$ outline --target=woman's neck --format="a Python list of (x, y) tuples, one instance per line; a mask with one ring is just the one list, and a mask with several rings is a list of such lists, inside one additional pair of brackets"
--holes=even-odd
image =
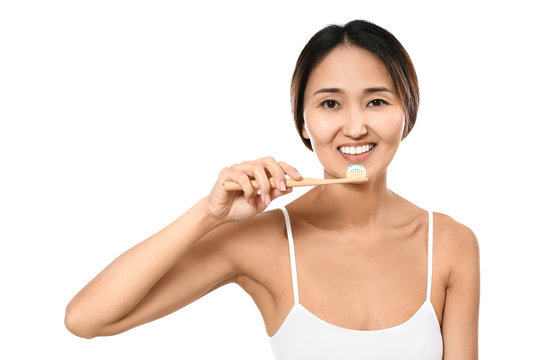
[(311, 209), (317, 209), (313, 213), (318, 227), (328, 229), (353, 229), (357, 231), (368, 230), (385, 224), (394, 211), (393, 207), (398, 201), (398, 196), (386, 187), (386, 171), (380, 175), (366, 183), (358, 184), (334, 184), (318, 186), (308, 192), (307, 203)]

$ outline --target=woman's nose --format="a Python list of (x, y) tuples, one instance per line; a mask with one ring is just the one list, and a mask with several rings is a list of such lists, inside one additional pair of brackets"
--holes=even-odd
[(357, 138), (367, 133), (366, 120), (366, 116), (358, 109), (352, 109), (344, 114), (343, 125), (343, 134), (353, 138)]

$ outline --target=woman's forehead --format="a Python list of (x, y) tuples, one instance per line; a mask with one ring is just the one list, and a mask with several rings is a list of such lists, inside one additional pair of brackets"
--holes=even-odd
[(385, 86), (393, 91), (393, 84), (390, 76), (385, 66), (379, 58), (368, 50), (355, 46), (339, 46), (331, 50), (311, 71), (306, 88), (306, 96), (310, 97), (320, 88), (340, 88), (347, 92), (349, 91), (353, 92), (362, 91), (366, 88)]

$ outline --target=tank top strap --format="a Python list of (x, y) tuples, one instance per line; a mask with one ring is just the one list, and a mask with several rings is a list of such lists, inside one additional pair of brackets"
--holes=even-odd
[(296, 266), (293, 236), (292, 233), (289, 214), (284, 205), (279, 208), (283, 211), (286, 225), (288, 241), (289, 249), (289, 254), (291, 267), (292, 280), (294, 299), (296, 305), (299, 301), (298, 288), (298, 284)]
[(432, 278), (433, 256), (433, 212), (430, 210), (428, 210), (428, 256), (427, 283), (426, 298), (426, 302), (431, 300), (430, 299), (432, 283)]

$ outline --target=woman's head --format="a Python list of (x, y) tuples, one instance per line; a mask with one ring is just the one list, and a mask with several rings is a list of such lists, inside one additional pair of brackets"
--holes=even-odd
[[(419, 91), (416, 73), (411, 60), (404, 48), (394, 36), (384, 29), (370, 22), (361, 20), (354, 20), (342, 26), (336, 25), (330, 25), (317, 32), (308, 42), (298, 58), (292, 79), (291, 88), (291, 98), (292, 110), (298, 132), (307, 148), (313, 151), (312, 141), (305, 137), (306, 133), (304, 116), (306, 103), (310, 98), (312, 94), (306, 94), (306, 88), (313, 72), (332, 51), (337, 49), (352, 48), (361, 49), (368, 52), (382, 64), (391, 81), (395, 97), (404, 114), (404, 125), (400, 140), (404, 139), (410, 132), (415, 124), (419, 103)], [(344, 68), (338, 70), (347, 73), (348, 69)], [(361, 83), (364, 79), (354, 79)]]

